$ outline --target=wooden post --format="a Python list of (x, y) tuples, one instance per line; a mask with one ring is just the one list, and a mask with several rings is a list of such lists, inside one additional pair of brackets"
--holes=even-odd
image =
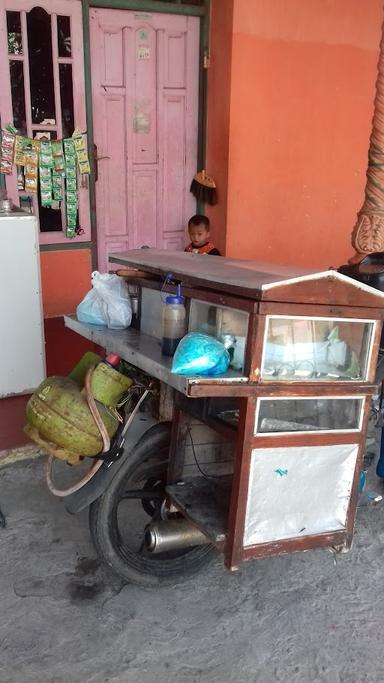
[(368, 158), (367, 178), (365, 192), (365, 199), (352, 232), (352, 245), (356, 251), (355, 255), (348, 261), (355, 264), (362, 260), (363, 255), (375, 252), (384, 251), (384, 24), (383, 24), (378, 66), (378, 75), (376, 85), (376, 92)]

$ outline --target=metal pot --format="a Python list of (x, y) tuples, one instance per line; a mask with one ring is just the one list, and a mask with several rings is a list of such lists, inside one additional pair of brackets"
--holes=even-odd
[(0, 213), (11, 213), (13, 209), (13, 203), (12, 199), (8, 198), (0, 198)]

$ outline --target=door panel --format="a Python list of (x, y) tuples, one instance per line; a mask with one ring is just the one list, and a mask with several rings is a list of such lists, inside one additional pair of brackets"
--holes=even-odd
[(96, 190), (99, 270), (108, 270), (108, 254), (116, 250), (117, 241), (120, 249), (135, 248), (145, 245), (162, 248), (183, 249), (186, 240), (185, 229), (188, 218), (195, 212), (196, 204), (189, 188), (197, 163), (199, 47), (199, 22), (197, 18), (156, 13), (152, 15), (125, 11), (94, 8), (90, 10), (94, 138), (98, 149), (98, 179)]
[(133, 195), (136, 199), (133, 203), (133, 220), (132, 224), (133, 234), (132, 236), (133, 244), (142, 246), (144, 244), (148, 246), (156, 244), (157, 238), (156, 234), (157, 216), (157, 168), (134, 171), (133, 178)]
[[(185, 177), (184, 159), (186, 154), (185, 143), (185, 96), (183, 92), (173, 95), (168, 89), (164, 94), (163, 128), (164, 150), (164, 173), (163, 180), (165, 201), (163, 203), (164, 226), (167, 226), (168, 230), (177, 231), (178, 227), (183, 224), (184, 210), (184, 190), (189, 179)], [(173, 200), (178, 197), (180, 201)], [(191, 178), (189, 180), (190, 186)]]
[[(105, 209), (111, 225), (113, 235), (126, 235), (126, 215), (121, 213), (121, 206), (125, 205), (126, 201), (126, 175), (125, 152), (124, 147), (121, 143), (121, 139), (124, 137), (125, 123), (125, 99), (119, 92), (111, 92), (103, 98), (103, 104), (105, 123), (105, 138), (108, 155), (114, 161), (114, 174), (109, 174), (103, 172), (107, 165), (108, 158), (105, 159), (101, 158), (99, 162), (99, 177), (103, 184), (103, 189)], [(112, 126), (107, 125), (109, 121), (114, 122)]]

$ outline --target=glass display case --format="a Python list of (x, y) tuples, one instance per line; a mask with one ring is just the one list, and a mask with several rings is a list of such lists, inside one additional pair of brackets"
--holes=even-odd
[(192, 299), (190, 304), (189, 327), (189, 332), (202, 332), (216, 337), (225, 345), (230, 354), (231, 360), (230, 367), (241, 372), (244, 368), (245, 346), (247, 335), (249, 315), (247, 312), (227, 307), (219, 306), (200, 301), (196, 299)]
[(270, 380), (277, 379), (301, 380), (353, 381), (366, 379), (369, 360), (371, 352), (375, 322), (371, 320), (357, 320), (337, 318), (329, 318), (294, 316), (268, 316), (261, 373), (262, 379)]

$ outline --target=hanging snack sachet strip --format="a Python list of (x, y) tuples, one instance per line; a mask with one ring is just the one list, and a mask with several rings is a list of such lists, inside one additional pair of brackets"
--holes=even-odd
[(25, 191), (29, 193), (37, 193), (38, 179), (38, 168), (39, 156), (40, 142), (37, 140), (29, 140), (25, 152), (25, 164), (24, 168), (25, 182)]
[(39, 175), (40, 185), (40, 191), (41, 203), (42, 207), (51, 207), (53, 198), (52, 195), (52, 173), (51, 169), (46, 166), (41, 165), (41, 155), (40, 157)]
[(59, 173), (53, 172), (52, 176), (53, 198), (56, 201), (61, 201), (64, 199), (63, 188), (63, 178), (61, 173)]
[(66, 234), (68, 238), (72, 238), (76, 235), (77, 215), (78, 204), (77, 195), (77, 181), (76, 158), (76, 151), (73, 137), (63, 140), (65, 159), (66, 192), (66, 217), (67, 223)]
[(67, 232), (66, 230), (67, 237), (74, 237), (76, 232), (77, 218), (78, 205), (77, 196), (77, 192), (72, 192), (67, 190), (66, 195), (66, 206), (67, 228)]
[(23, 136), (17, 135), (15, 141), (15, 150), (14, 163), (19, 166), (25, 166), (26, 160), (25, 151), (28, 144), (28, 139)]
[(53, 166), (53, 162), (52, 145), (51, 141), (41, 140), (40, 145), (40, 154), (39, 165), (43, 167), (50, 168), (50, 170)]
[[(76, 152), (73, 138), (66, 138), (64, 140), (63, 138), (63, 143), (65, 158), (65, 162), (67, 166), (68, 162), (70, 164), (76, 163)], [(73, 159), (75, 160), (73, 163)]]
[(60, 173), (64, 175), (65, 166), (64, 161), (63, 144), (62, 140), (56, 140), (52, 142), (53, 165), (54, 173), (58, 174)]
[(69, 192), (77, 192), (77, 179), (76, 177), (72, 178), (71, 177), (67, 177), (66, 180), (66, 191)]
[(75, 146), (79, 171), (82, 174), (90, 174), (90, 167), (88, 155), (86, 139), (84, 135), (80, 132), (76, 130), (73, 135), (73, 138)]
[(65, 156), (65, 174), (66, 178), (77, 178), (76, 167), (76, 152), (73, 139), (71, 138), (69, 139), (65, 139), (63, 140)]
[[(67, 226), (66, 231), (66, 235), (68, 238), (72, 238), (76, 235), (77, 217), (77, 206), (72, 205), (67, 203), (66, 212)], [(68, 200), (68, 194), (67, 196), (67, 202)]]
[(3, 128), (1, 138), (0, 165), (0, 172), (4, 174), (11, 174), (13, 170), (14, 155), (15, 141), (15, 134)]

